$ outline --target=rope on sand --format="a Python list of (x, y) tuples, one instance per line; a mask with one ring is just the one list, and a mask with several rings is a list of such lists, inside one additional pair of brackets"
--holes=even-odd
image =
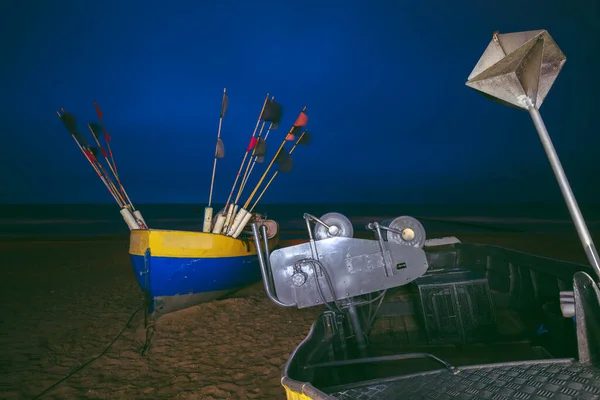
[(132, 314), (122, 329), (106, 348), (98, 355), (94, 357), (85, 363), (81, 365), (46, 389), (31, 399), (35, 400), (39, 398), (43, 395), (50, 391), (69, 378), (107, 353), (108, 351), (121, 336), (127, 328), (129, 324), (140, 310), (144, 309), (146, 305), (145, 301), (144, 303), (137, 308)]

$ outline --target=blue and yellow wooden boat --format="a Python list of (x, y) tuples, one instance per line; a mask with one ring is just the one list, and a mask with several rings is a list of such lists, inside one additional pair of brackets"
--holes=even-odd
[[(140, 211), (135, 209), (117, 173), (110, 145), (110, 136), (104, 127), (103, 114), (98, 105), (94, 102), (99, 121), (87, 125), (98, 147), (92, 146), (78, 129), (75, 117), (63, 109), (56, 113), (76, 142), (82, 152), (120, 208), (120, 212), (130, 231), (129, 252), (136, 280), (147, 298), (146, 328), (163, 315), (199, 304), (221, 298), (261, 279), (256, 248), (250, 232), (243, 230), (253, 217), (272, 229), (265, 235), (267, 248), (273, 249), (279, 244), (278, 225), (274, 220), (263, 220), (260, 214), (252, 212), (279, 171), (290, 172), (292, 165), (290, 155), (298, 145), (308, 145), (311, 135), (306, 131), (299, 133), (309, 120), (304, 108), (285, 138), (243, 207), (236, 205), (255, 164), (265, 157), (266, 151), (265, 141), (269, 131), (277, 129), (282, 117), (282, 107), (267, 94), (258, 121), (270, 123), (267, 133), (261, 138), (262, 128), (257, 134), (259, 123), (255, 126), (249, 145), (246, 149), (235, 181), (225, 208), (213, 218), (211, 206), (217, 160), (224, 157), (224, 146), (221, 137), (222, 124), (228, 104), (228, 97), (224, 88), (213, 166), (208, 205), (205, 209), (203, 232), (150, 229)], [(258, 190), (274, 163), (281, 165), (259, 194)], [(297, 140), (285, 157), (280, 156), (286, 143), (292, 140)], [(106, 150), (99, 139), (104, 135)], [(235, 190), (239, 191), (234, 202), (232, 196)], [(246, 165), (242, 181), (238, 178)], [(109, 168), (102, 165), (103, 158)], [(258, 198), (250, 204), (256, 194)]]
[[(261, 279), (255, 244), (252, 238), (234, 238), (224, 235), (200, 232), (150, 229), (131, 230), (129, 252), (136, 279), (148, 299), (148, 314), (151, 320), (155, 320), (168, 313), (220, 298)], [(278, 234), (269, 241), (269, 248), (275, 248), (278, 244)]]

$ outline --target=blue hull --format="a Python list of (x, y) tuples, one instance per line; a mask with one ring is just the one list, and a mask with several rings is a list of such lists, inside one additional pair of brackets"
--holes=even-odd
[(256, 255), (212, 258), (184, 258), (152, 256), (147, 251), (146, 255), (130, 255), (131, 261), (137, 282), (150, 300), (148, 311), (152, 318), (156, 319), (165, 314), (205, 302), (215, 300), (243, 287), (261, 280), (261, 274)]

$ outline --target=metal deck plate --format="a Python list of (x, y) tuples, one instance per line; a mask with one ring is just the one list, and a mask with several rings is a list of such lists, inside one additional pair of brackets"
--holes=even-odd
[(524, 400), (540, 400), (544, 399), (567, 400), (587, 400), (600, 398), (600, 369), (573, 363), (555, 363), (523, 364), (507, 366), (485, 367), (473, 367), (462, 369), (459, 374), (454, 375), (447, 371), (401, 379), (393, 382), (376, 384), (332, 393), (331, 396), (341, 400), (404, 399), (408, 400), (425, 399), (444, 400), (448, 399), (499, 400), (515, 399)]

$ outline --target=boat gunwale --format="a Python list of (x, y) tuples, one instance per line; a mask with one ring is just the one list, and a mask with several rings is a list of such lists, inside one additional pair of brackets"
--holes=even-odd
[[(235, 238), (225, 235), (208, 232), (174, 230), (154, 229), (141, 229), (130, 231), (128, 252), (130, 256), (144, 257), (146, 250), (150, 249), (151, 257), (179, 258), (184, 259), (221, 258), (253, 256), (257, 254), (253, 238)], [(272, 249), (280, 243), (279, 233), (268, 241)], [(180, 245), (179, 237), (188, 242)], [(174, 245), (174, 241), (178, 241), (178, 245)]]

